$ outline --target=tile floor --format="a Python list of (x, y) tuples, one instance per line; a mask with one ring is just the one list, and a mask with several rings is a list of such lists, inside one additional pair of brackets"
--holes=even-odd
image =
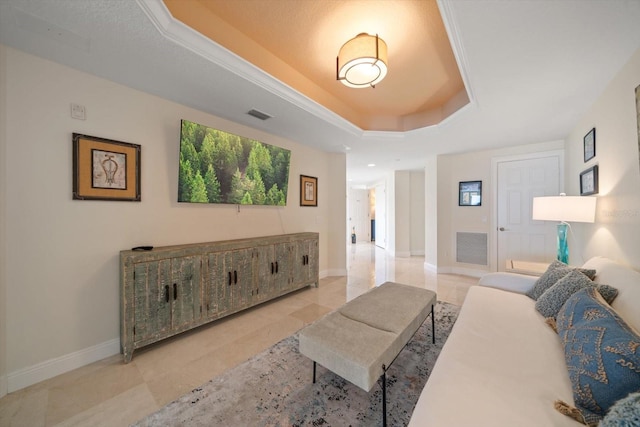
[(92, 426), (125, 426), (141, 418), (295, 332), (302, 327), (369, 289), (386, 281), (405, 283), (437, 291), (439, 300), (461, 305), (469, 287), (477, 283), (477, 279), (463, 276), (431, 273), (424, 271), (424, 257), (398, 258), (390, 257), (382, 250), (368, 243), (359, 243), (348, 248), (348, 277), (329, 277), (321, 279), (319, 288), (308, 288), (229, 317), (135, 352), (131, 363), (123, 364), (121, 355), (116, 355), (12, 393), (0, 399), (0, 426)]

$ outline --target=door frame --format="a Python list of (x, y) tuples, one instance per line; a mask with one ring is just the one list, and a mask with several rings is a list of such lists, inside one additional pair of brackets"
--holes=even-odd
[(504, 162), (539, 159), (547, 157), (558, 157), (559, 163), (559, 184), (560, 192), (564, 192), (565, 186), (565, 150), (563, 149), (552, 150), (503, 156), (492, 157), (491, 162), (491, 180), (492, 178), (491, 193), (493, 202), (491, 218), (491, 232), (489, 233), (490, 267), (490, 271), (504, 271), (504, 268), (500, 269), (498, 262), (498, 164)]

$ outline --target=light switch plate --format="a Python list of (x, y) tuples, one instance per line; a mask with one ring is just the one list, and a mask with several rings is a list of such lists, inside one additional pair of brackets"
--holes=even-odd
[(71, 117), (75, 119), (84, 120), (86, 119), (86, 111), (84, 106), (78, 104), (72, 103), (71, 104)]

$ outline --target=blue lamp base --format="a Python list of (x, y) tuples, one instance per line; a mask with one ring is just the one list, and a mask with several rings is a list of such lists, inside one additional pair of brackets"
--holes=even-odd
[(562, 262), (568, 265), (569, 257), (569, 252), (567, 235), (568, 227), (568, 223), (561, 223), (557, 225), (557, 259)]

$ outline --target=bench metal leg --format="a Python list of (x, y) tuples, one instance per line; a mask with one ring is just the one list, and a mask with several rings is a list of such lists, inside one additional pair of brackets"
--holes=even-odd
[(435, 324), (434, 309), (434, 305), (432, 305), (431, 310), (432, 329), (432, 343), (435, 344)]
[(316, 363), (317, 362), (313, 361), (313, 382), (315, 385), (316, 381)]
[(382, 378), (382, 397), (383, 417), (383, 427), (386, 427), (387, 424), (386, 419), (386, 367), (383, 363), (382, 367), (383, 371)]

